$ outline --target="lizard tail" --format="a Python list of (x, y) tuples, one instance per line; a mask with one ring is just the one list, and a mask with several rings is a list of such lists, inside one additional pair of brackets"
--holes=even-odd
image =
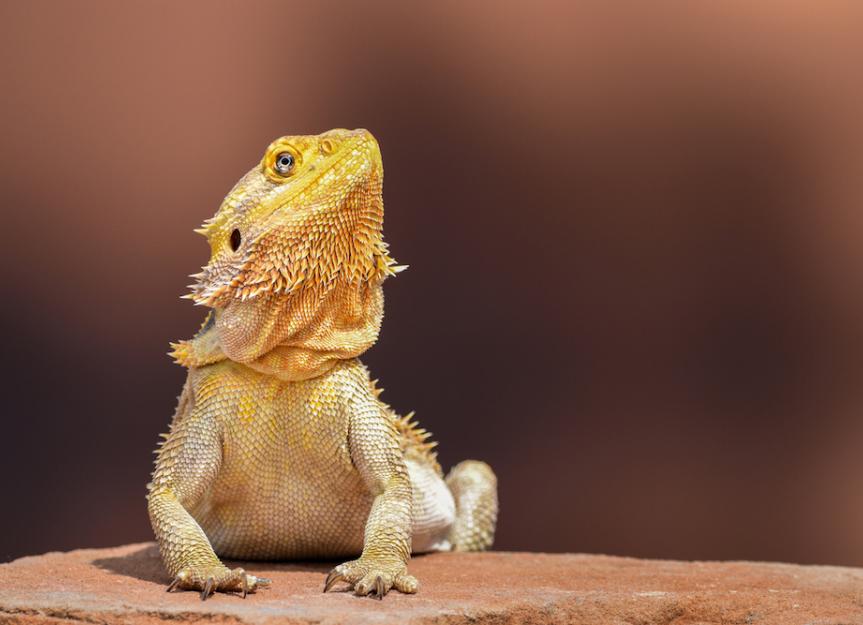
[(466, 460), (453, 467), (446, 478), (446, 483), (452, 493), (456, 506), (456, 515), (450, 534), (450, 542), (454, 551), (481, 551), (491, 547), (494, 537), (498, 510), (497, 479), (490, 466), (484, 462), (472, 460)]

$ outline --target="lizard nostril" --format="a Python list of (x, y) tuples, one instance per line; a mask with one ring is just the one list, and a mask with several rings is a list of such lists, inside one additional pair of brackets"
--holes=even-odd
[(230, 236), (230, 244), (232, 251), (237, 251), (241, 243), (241, 235), (239, 229), (234, 229)]

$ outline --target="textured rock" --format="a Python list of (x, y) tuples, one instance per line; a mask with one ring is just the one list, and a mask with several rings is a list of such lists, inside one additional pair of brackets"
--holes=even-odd
[(85, 622), (142, 624), (160, 622), (213, 620), (222, 623), (355, 623), (359, 624), (410, 623), (556, 623), (627, 624), (766, 623), (863, 624), (863, 569), (740, 562), (721, 563), (657, 561), (586, 555), (513, 553), (439, 554), (414, 558), (410, 569), (424, 584), (415, 597), (391, 593), (382, 601), (357, 597), (345, 592), (321, 593), (324, 578), (332, 563), (271, 564), (244, 563), (251, 572), (272, 578), (273, 586), (243, 600), (238, 596), (219, 594), (203, 603), (195, 592), (164, 593), (167, 580), (154, 545), (148, 542), (111, 549), (50, 553), (0, 565), (0, 623), (20, 624)]

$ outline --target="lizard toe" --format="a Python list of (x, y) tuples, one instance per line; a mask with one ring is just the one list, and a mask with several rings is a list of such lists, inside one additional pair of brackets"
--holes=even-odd
[(413, 594), (417, 592), (419, 588), (419, 581), (413, 576), (405, 573), (396, 577), (393, 584), (393, 588), (402, 593), (409, 594)]
[(364, 576), (360, 581), (356, 583), (354, 590), (355, 594), (359, 596), (370, 596), (381, 600), (393, 585), (391, 576), (381, 572), (375, 571), (371, 571)]

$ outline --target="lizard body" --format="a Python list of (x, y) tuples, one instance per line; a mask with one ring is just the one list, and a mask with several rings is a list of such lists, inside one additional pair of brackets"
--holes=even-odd
[(405, 569), (411, 552), (486, 549), (493, 541), (497, 510), (496, 478), (488, 465), (477, 461), (460, 462), (444, 480), (426, 431), (379, 400), (380, 392), (357, 357), (376, 342), (383, 314), (382, 281), (399, 271), (383, 242), (382, 164), (378, 144), (368, 131), (333, 130), (321, 135), (282, 137), (269, 146), (260, 164), (242, 178), (199, 232), (208, 237), (212, 254), (188, 297), (212, 309), (196, 337), (173, 345), (175, 359), (189, 371), (169, 432), (157, 452), (156, 466), (148, 492), (148, 510), (165, 565), (173, 579), (169, 588), (199, 589), (204, 599), (214, 591), (253, 591), (268, 581), (223, 565), (219, 557), (252, 560), (355, 557), (332, 570), (324, 590), (343, 580), (358, 594), (382, 597), (390, 588), (415, 593), (419, 584)]

